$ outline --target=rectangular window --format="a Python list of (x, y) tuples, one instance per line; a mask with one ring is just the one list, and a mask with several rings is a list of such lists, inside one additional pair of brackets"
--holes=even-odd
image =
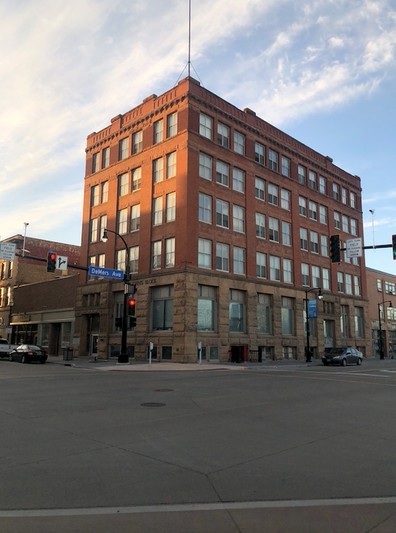
[(337, 272), (337, 288), (338, 292), (343, 293), (345, 292), (344, 285), (344, 274), (341, 272)]
[(361, 294), (360, 284), (360, 280), (359, 276), (354, 275), (354, 293), (356, 296), (360, 296)]
[(133, 273), (138, 273), (139, 253), (139, 246), (134, 246), (129, 249), (130, 268), (130, 272)]
[(305, 198), (300, 196), (299, 197), (299, 214), (306, 217), (307, 215), (307, 202)]
[(364, 311), (362, 307), (355, 307), (355, 337), (358, 338), (364, 338), (364, 321), (363, 319), (364, 315)]
[(102, 150), (102, 169), (107, 168), (110, 164), (110, 149), (111, 148), (107, 147)]
[(319, 179), (319, 192), (324, 195), (328, 194), (327, 193), (327, 179), (322, 176), (320, 176)]
[(230, 147), (230, 128), (227, 126), (219, 122), (217, 126), (217, 140), (219, 145), (223, 147), (228, 148)]
[(245, 192), (245, 172), (242, 170), (234, 167), (232, 171), (232, 187), (234, 191), (237, 191), (243, 193)]
[(176, 152), (173, 152), (166, 155), (166, 179), (168, 179), (176, 176)]
[(166, 195), (166, 222), (168, 223), (174, 221), (176, 217), (176, 192), (171, 192)]
[(334, 183), (333, 182), (332, 189), (332, 193), (333, 199), (339, 201), (340, 199), (340, 188), (338, 184)]
[(317, 205), (315, 202), (311, 201), (309, 201), (309, 218), (316, 221), (317, 219)]
[(281, 208), (286, 210), (289, 211), (290, 211), (291, 205), (291, 199), (290, 201), (291, 194), (290, 196), (290, 191), (283, 189), (281, 189)]
[(216, 199), (216, 225), (221, 227), (228, 228), (229, 228), (229, 203), (219, 199)]
[(300, 165), (298, 165), (298, 183), (300, 183), (302, 185), (306, 185), (306, 169), (304, 166)]
[(137, 169), (132, 170), (132, 191), (140, 190), (141, 186), (141, 167), (135, 168)]
[(153, 160), (153, 184), (163, 181), (163, 159), (162, 157)]
[(98, 257), (98, 267), (103, 268), (105, 268), (105, 254), (99, 254)]
[(118, 176), (118, 195), (120, 196), (124, 196), (128, 194), (129, 192), (129, 177), (128, 173), (121, 174), (123, 175)]
[(309, 265), (304, 263), (301, 263), (301, 273), (302, 285), (308, 287), (310, 286), (310, 280), (309, 269)]
[(116, 251), (116, 269), (119, 270), (125, 271), (126, 269), (126, 251), (123, 247), (123, 249), (119, 250)]
[(273, 308), (272, 300), (272, 296), (268, 294), (260, 294), (259, 292), (257, 300), (257, 331), (262, 334), (272, 335), (272, 306)]
[(350, 192), (350, 207), (352, 208), (356, 208), (356, 194), (352, 192)]
[(300, 246), (301, 250), (308, 251), (308, 230), (305, 228), (300, 228)]
[(343, 231), (347, 233), (349, 232), (349, 220), (347, 216), (343, 215), (342, 216), (342, 231)]
[(318, 187), (317, 184), (317, 178), (316, 173), (310, 170), (309, 173), (309, 188), (316, 191)]
[(173, 326), (173, 286), (169, 285), (170, 286), (153, 287), (151, 290), (152, 312), (152, 330), (171, 330)]
[(216, 182), (227, 187), (229, 186), (229, 165), (220, 161), (216, 161)]
[(91, 187), (91, 207), (98, 205), (99, 205), (100, 193), (99, 185), (96, 185)]
[(268, 187), (268, 203), (277, 206), (278, 204), (278, 187), (272, 184), (269, 184)]
[(99, 220), (97, 218), (90, 220), (90, 242), (97, 242), (98, 240), (98, 224)]
[(346, 338), (350, 337), (349, 326), (349, 307), (346, 305), (341, 305), (340, 308), (341, 308), (340, 317), (340, 326), (341, 336), (342, 338)]
[(128, 212), (128, 210), (127, 209), (123, 209), (118, 212), (118, 232), (119, 234), (123, 234), (127, 233)]
[(282, 297), (281, 306), (281, 331), (282, 335), (295, 335), (295, 320), (294, 303), (294, 299), (287, 297)]
[(246, 328), (245, 319), (245, 293), (242, 291), (232, 289), (230, 290), (229, 313), (229, 325), (230, 331), (235, 332), (244, 332)]
[(266, 255), (265, 253), (257, 252), (256, 253), (256, 276), (259, 278), (266, 278), (267, 276)]
[(273, 242), (279, 242), (279, 223), (278, 219), (273, 218), (269, 216), (269, 222), (268, 226), (269, 232), (269, 240)]
[(220, 271), (229, 272), (229, 244), (217, 243), (216, 246), (216, 270)]
[(280, 258), (275, 256), (270, 256), (270, 279), (273, 281), (280, 281)]
[(256, 235), (257, 237), (265, 239), (266, 234), (265, 225), (265, 215), (260, 213), (256, 213)]
[(233, 231), (241, 233), (245, 233), (245, 210), (242, 206), (233, 205)]
[(129, 139), (127, 138), (125, 138), (119, 141), (119, 160), (123, 160), (127, 158), (129, 154)]
[(317, 288), (321, 287), (321, 281), (320, 272), (320, 268), (317, 266), (314, 265), (311, 267), (312, 271), (312, 287)]
[(255, 177), (255, 198), (264, 201), (265, 199), (265, 181), (259, 177)]
[(351, 235), (356, 236), (358, 236), (357, 224), (357, 220), (351, 218), (350, 221), (350, 231)]
[(162, 241), (156, 241), (152, 243), (152, 270), (156, 270), (161, 269), (162, 244)]
[(156, 121), (155, 121), (153, 125), (153, 144), (156, 144), (163, 141), (163, 120), (161, 119)]
[(212, 197), (203, 193), (199, 193), (199, 201), (198, 220), (205, 223), (212, 224)]
[(100, 157), (99, 151), (98, 153), (94, 153), (92, 157), (92, 173), (98, 172), (100, 168), (99, 161), (100, 163), (100, 160), (99, 155)]
[(175, 238), (173, 237), (174, 238), (169, 238), (165, 240), (165, 268), (173, 268), (175, 265)]
[(343, 187), (342, 186), (341, 193), (341, 198), (342, 204), (347, 205), (348, 201), (348, 190)]
[(177, 112), (173, 112), (167, 116), (167, 138), (173, 137), (177, 135)]
[(317, 232), (311, 231), (310, 234), (310, 250), (312, 253), (319, 254), (319, 237)]
[(199, 153), (199, 176), (203, 178), (208, 180), (212, 180), (212, 157), (209, 156), (203, 153)]
[(255, 142), (255, 161), (261, 165), (265, 165), (265, 148), (261, 143)]
[(281, 171), (282, 175), (286, 177), (290, 177), (290, 168), (291, 164), (290, 159), (284, 156), (281, 156)]
[(234, 151), (239, 154), (244, 155), (245, 153), (245, 137), (242, 133), (235, 131), (234, 134)]
[(293, 279), (292, 262), (290, 259), (283, 259), (283, 281), (286, 283), (293, 283)]
[(334, 227), (337, 229), (341, 229), (341, 218), (340, 213), (336, 212), (334, 212)]
[(216, 327), (216, 317), (217, 313), (216, 310), (217, 296), (216, 287), (201, 285), (198, 286), (197, 318), (197, 331), (215, 331)]
[(198, 241), (198, 265), (200, 268), (211, 269), (212, 263), (212, 242), (209, 240), (200, 238)]
[(108, 197), (109, 185), (108, 181), (106, 181), (101, 184), (101, 203), (105, 203), (108, 201)]
[(213, 139), (213, 119), (210, 117), (202, 113), (200, 113), (199, 126), (199, 131), (200, 135), (207, 138), (211, 140)]
[(107, 229), (107, 215), (101, 215), (99, 221), (99, 234), (98, 236), (101, 240), (104, 233), (104, 230)]
[(282, 222), (282, 244), (286, 246), (291, 246), (292, 244), (292, 239), (291, 224), (287, 222), (283, 221)]
[(245, 257), (245, 249), (238, 247), (233, 247), (233, 270), (234, 274), (245, 275), (245, 266), (246, 268), (245, 262), (246, 264)]
[(153, 226), (162, 224), (163, 220), (163, 200), (161, 195), (160, 197), (154, 198), (153, 201)]
[(328, 247), (328, 239), (326, 235), (321, 235), (321, 255), (325, 257), (327, 257), (329, 256)]
[(278, 153), (270, 149), (268, 151), (268, 162), (269, 168), (273, 171), (277, 172), (278, 170)]
[(328, 222), (327, 207), (323, 206), (324, 205), (319, 205), (319, 222), (322, 224), (327, 225)]
[(352, 275), (346, 273), (345, 276), (345, 293), (349, 295), (353, 294), (352, 281)]
[(142, 151), (143, 143), (143, 135), (142, 131), (139, 131), (132, 134), (132, 154), (134, 154), (138, 153)]
[(136, 204), (131, 207), (131, 232), (139, 230), (140, 226), (140, 204)]
[(330, 273), (329, 269), (325, 268), (322, 268), (322, 289), (326, 290), (330, 290)]

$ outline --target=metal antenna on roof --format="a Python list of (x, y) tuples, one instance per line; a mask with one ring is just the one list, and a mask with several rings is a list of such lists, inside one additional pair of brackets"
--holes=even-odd
[(188, 77), (190, 77), (191, 71), (191, 0), (189, 0), (189, 19), (188, 38)]

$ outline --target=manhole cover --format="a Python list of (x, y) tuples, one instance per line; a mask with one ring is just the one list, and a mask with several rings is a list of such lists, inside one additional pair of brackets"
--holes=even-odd
[(148, 407), (162, 407), (166, 405), (165, 403), (155, 402), (145, 402), (147, 403), (142, 403), (141, 406)]
[(159, 388), (161, 389), (156, 389), (155, 392), (173, 392), (174, 390), (175, 389), (167, 388)]

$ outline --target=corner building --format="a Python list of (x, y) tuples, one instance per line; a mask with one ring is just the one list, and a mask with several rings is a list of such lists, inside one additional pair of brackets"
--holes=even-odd
[[(361, 189), (360, 180), (334, 165), (331, 158), (318, 153), (261, 119), (250, 109), (241, 110), (187, 78), (161, 96), (151, 95), (135, 108), (112, 119), (109, 126), (87, 137), (82, 242), (82, 256), (88, 265), (124, 270), (128, 255), (132, 282), (136, 287), (136, 327), (128, 331), (129, 354), (137, 360), (147, 360), (149, 342), (154, 344), (154, 355), (157, 359), (184, 362), (196, 361), (199, 351), (204, 360), (234, 361), (291, 358), (303, 358), (306, 339), (305, 299), (315, 299), (320, 286), (324, 297), (317, 305), (317, 318), (309, 318), (310, 344), (314, 356), (319, 356), (326, 347), (353, 344), (367, 354), (369, 343), (366, 336), (368, 322), (364, 258), (345, 259), (343, 251), (340, 265), (330, 261), (330, 235), (339, 234), (342, 248), (345, 240), (362, 236)], [(88, 277), (85, 285), (80, 288), (76, 312), (80, 356), (90, 355), (106, 358), (119, 354), (121, 332), (117, 318), (121, 317), (124, 285), (120, 281)], [(109, 230), (107, 243), (101, 241), (105, 227)]]

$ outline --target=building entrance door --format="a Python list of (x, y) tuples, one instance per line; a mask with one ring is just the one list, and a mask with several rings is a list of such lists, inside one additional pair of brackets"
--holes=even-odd
[(325, 349), (332, 348), (334, 347), (335, 339), (335, 333), (334, 335), (335, 329), (335, 324), (334, 320), (324, 319), (323, 323), (324, 333), (324, 347)]
[(90, 337), (90, 344), (89, 355), (95, 358), (97, 358), (98, 350), (98, 341), (99, 335), (97, 334), (91, 334)]

